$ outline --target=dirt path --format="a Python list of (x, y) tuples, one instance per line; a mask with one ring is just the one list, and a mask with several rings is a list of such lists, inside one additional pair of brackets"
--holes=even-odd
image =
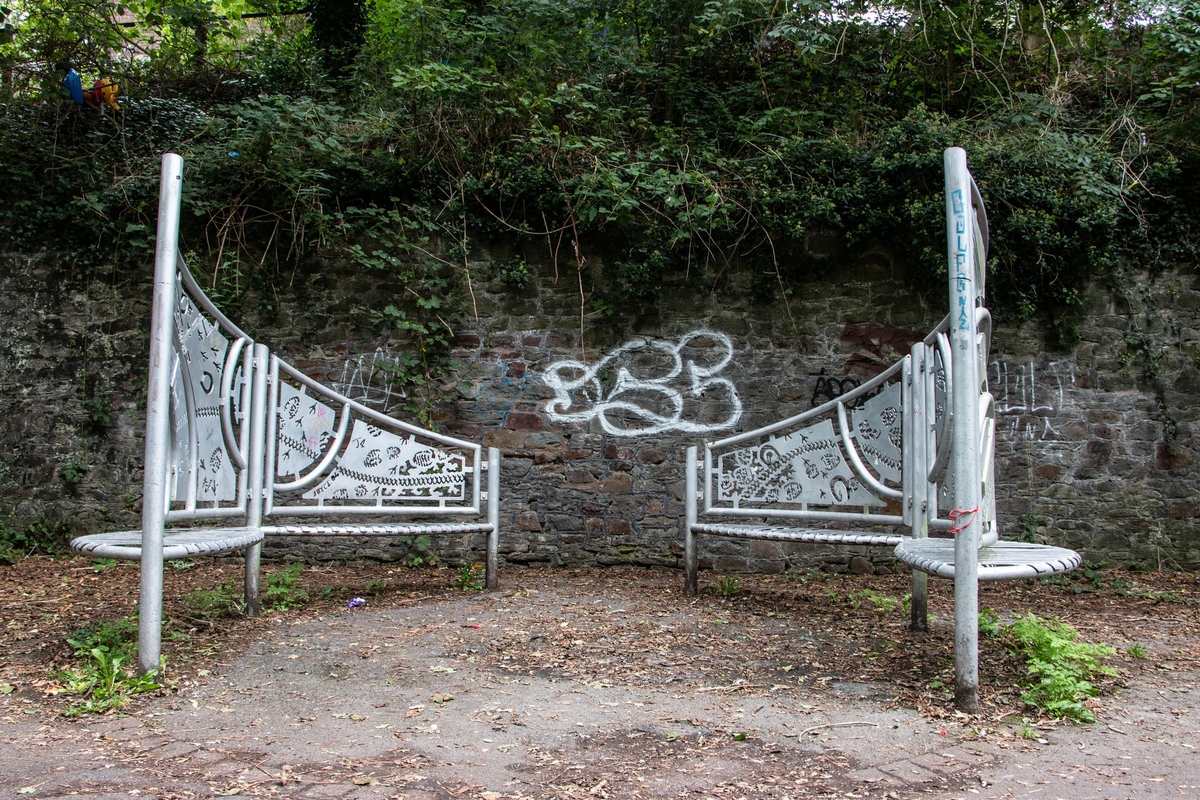
[[(483, 595), (446, 589), (449, 572), (392, 573), (394, 585), (350, 610), (341, 596), (358, 591), (380, 567), (309, 570), (310, 592), (330, 600), (255, 621), (223, 619), (205, 636), (196, 628), (169, 654), (171, 690), (138, 701), (123, 715), (66, 719), (47, 668), (65, 649), (45, 632), (74, 625), (97, 601), (68, 592), (57, 598), (69, 611), (46, 614), (53, 598), (10, 585), (0, 600), (11, 622), (32, 626), (9, 636), (0, 681), (15, 690), (0, 696), (0, 738), (6, 754), (0, 790), (3, 796), (252, 796), (456, 798), (665, 797), (763, 798), (857, 797), (1194, 797), (1200, 795), (1200, 676), (1194, 578), (1154, 578), (1137, 594), (1100, 591), (1076, 596), (1070, 587), (1040, 586), (986, 595), (987, 604), (1016, 612), (1064, 608), (1089, 639), (1146, 648), (1147, 659), (1117, 659), (1121, 677), (1097, 706), (1098, 724), (1083, 727), (1032, 720), (1020, 737), (1021, 709), (1009, 684), (1019, 677), (997, 643), (984, 645), (985, 711), (972, 720), (951, 714), (938, 679), (950, 667), (948, 622), (936, 619), (929, 635), (908, 634), (900, 610), (869, 599), (903, 594), (903, 578), (782, 580), (747, 576), (737, 597), (683, 599), (677, 574), (664, 572), (509, 570), (501, 594)], [(85, 562), (46, 562), (42, 586), (91, 585)], [(190, 571), (195, 585), (217, 585), (237, 568), (219, 564)], [(949, 585), (938, 588), (933, 608), (948, 618)], [(121, 598), (123, 574), (105, 582)]]

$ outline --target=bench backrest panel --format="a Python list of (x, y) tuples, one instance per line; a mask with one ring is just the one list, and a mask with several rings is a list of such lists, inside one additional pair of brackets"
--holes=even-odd
[(171, 281), (158, 289), (172, 293), (170, 326), (168, 411), (170, 436), (167, 458), (166, 503), (168, 520), (182, 520), (246, 516), (248, 499), (249, 419), (253, 341), (219, 312), (194, 281), (181, 257), (177, 257)]
[(704, 514), (720, 516), (780, 516), (849, 519), (870, 523), (900, 524), (905, 516), (899, 505), (916, 466), (907, 463), (903, 447), (904, 431), (912, 428), (913, 393), (910, 358), (906, 356), (881, 374), (837, 398), (808, 411), (766, 427), (704, 445)]
[[(169, 421), (161, 446), (164, 479), (145, 484), (157, 493), (167, 522), (222, 518), (233, 524), (258, 525), (264, 516), (359, 517), (474, 516), (482, 513), (484, 457), (482, 446), (396, 420), (348, 398), (304, 374), (259, 345), (222, 313), (199, 286), (176, 248), (173, 269), (166, 265), (156, 271), (156, 308), (162, 308), (163, 345), (152, 349), (152, 362), (164, 358), (166, 391), (147, 399), (155, 415)], [(183, 163), (172, 155), (163, 161), (169, 183), (179, 180)], [(164, 230), (177, 230), (178, 198), (174, 199)]]
[(270, 373), (271, 394), (267, 413), (268, 431), (265, 515), (401, 515), (480, 514), (481, 485), (484, 455), (481, 446), (392, 419), (312, 380), (277, 357), (271, 357)]

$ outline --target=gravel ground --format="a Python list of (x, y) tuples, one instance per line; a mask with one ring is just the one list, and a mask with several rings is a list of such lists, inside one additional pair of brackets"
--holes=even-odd
[[(366, 565), (305, 570), (304, 584), (317, 601), (258, 619), (200, 620), (173, 606), (173, 629), (189, 632), (168, 644), (167, 688), (138, 698), (122, 712), (69, 718), (59, 713), (70, 703), (55, 675), (71, 655), (62, 634), (99, 615), (128, 613), (136, 569), (96, 575), (86, 561), (48, 561), (1, 570), (0, 604), (8, 617), (0, 679), (0, 734), (6, 754), (0, 792), (6, 796), (461, 798), (688, 798), (949, 797), (1200, 797), (1200, 668), (1195, 576), (1112, 576), (1064, 586), (1023, 584), (986, 592), (982, 601), (1005, 612), (1065, 616), (1091, 640), (1144, 648), (1147, 658), (1114, 658), (1118, 673), (1094, 706), (1099, 722), (1080, 726), (1037, 718), (1016, 699), (1020, 668), (999, 643), (984, 643), (984, 712), (972, 718), (954, 714), (941, 683), (951, 666), (950, 585), (936, 584), (932, 607), (943, 615), (926, 635), (908, 633), (902, 611), (879, 599), (903, 594), (903, 576), (781, 578), (742, 575), (737, 596), (683, 598), (678, 574), (664, 571), (508, 569), (499, 594), (457, 591), (450, 570), (405, 571)], [(238, 576), (228, 562), (199, 565), (168, 591), (182, 594)], [(350, 610), (345, 601), (373, 581), (366, 605)]]

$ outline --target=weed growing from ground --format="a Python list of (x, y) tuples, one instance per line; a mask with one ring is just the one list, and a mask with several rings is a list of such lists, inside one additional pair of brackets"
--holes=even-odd
[(309, 595), (303, 590), (297, 587), (298, 578), (304, 567), (303, 562), (295, 562), (267, 576), (267, 587), (264, 594), (265, 608), (271, 612), (281, 612), (302, 606), (309, 600)]
[(197, 589), (186, 593), (181, 597), (192, 616), (198, 619), (208, 621), (238, 614), (244, 610), (244, 600), (241, 592), (234, 583), (226, 583), (214, 589)]
[(985, 608), (980, 611), (978, 618), (978, 630), (980, 635), (989, 638), (998, 638), (1003, 633), (1003, 629), (1000, 623), (998, 613), (992, 608)]
[(1079, 642), (1077, 630), (1059, 620), (1043, 620), (1030, 613), (1018, 619), (1005, 629), (1010, 649), (1025, 659), (1030, 681), (1028, 689), (1021, 697), (1024, 702), (1052, 716), (1090, 723), (1095, 721), (1095, 716), (1083, 701), (1100, 693), (1091, 679), (1115, 674), (1111, 667), (1102, 664), (1101, 660), (1113, 656), (1116, 650), (1108, 645)]
[(419, 535), (414, 537), (399, 537), (398, 541), (402, 544), (408, 544), (409, 550), (404, 560), (405, 565), (412, 568), (436, 565), (439, 561), (437, 554), (433, 552), (431, 538), (426, 535)]
[(478, 563), (464, 563), (459, 566), (457, 575), (456, 584), (457, 588), (462, 591), (477, 591), (483, 589), (484, 573), (484, 568), (482, 564)]
[(63, 713), (69, 718), (91, 713), (102, 713), (123, 707), (134, 695), (159, 688), (154, 672), (138, 676), (122, 665), (133, 660), (136, 653), (137, 625), (135, 617), (127, 617), (120, 620), (103, 623), (96, 627), (79, 630), (66, 641), (73, 647), (77, 664), (59, 673), (58, 677), (66, 694), (80, 698), (71, 703)]
[(713, 585), (714, 592), (718, 597), (727, 598), (738, 594), (741, 590), (740, 579), (735, 575), (726, 575), (718, 582)]

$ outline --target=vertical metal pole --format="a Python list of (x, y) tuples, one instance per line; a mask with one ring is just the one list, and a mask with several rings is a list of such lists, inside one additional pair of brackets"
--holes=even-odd
[[(252, 388), (250, 408), (250, 440), (248, 449), (247, 482), (248, 488), (246, 526), (251, 529), (260, 528), (262, 524), (263, 495), (266, 445), (268, 376), (270, 361), (269, 350), (265, 345), (255, 344), (253, 348), (252, 371)], [(246, 614), (250, 617), (257, 617), (261, 610), (259, 594), (259, 581), (262, 541), (245, 549), (245, 574), (244, 585)]]
[[(931, 368), (926, 359), (926, 346), (919, 342), (911, 347), (910, 395), (912, 404), (912, 430), (904, 432), (904, 441), (911, 454), (907, 463), (912, 472), (909, 482), (909, 496), (905, 499), (912, 504), (910, 529), (913, 539), (923, 539), (928, 537), (928, 510), (927, 506), (929, 461), (927, 450), (929, 426), (928, 410), (931, 405), (926, 394), (926, 371)], [(913, 569), (912, 574), (910, 617), (910, 629), (914, 631), (926, 631), (928, 627), (928, 576), (923, 571)]]
[(977, 562), (981, 527), (981, 478), (979, 468), (979, 433), (978, 406), (980, 381), (978, 373), (974, 215), (965, 150), (950, 147), (944, 154), (950, 311), (950, 330), (953, 367), (952, 405), (954, 417), (950, 466), (954, 476), (953, 515), (961, 528), (955, 536), (955, 700), (958, 710), (970, 713), (978, 711), (978, 601)]
[(698, 591), (698, 558), (696, 538), (693, 529), (697, 519), (697, 473), (698, 447), (694, 445), (687, 448), (686, 453), (685, 482), (684, 559), (685, 595), (694, 597)]
[(498, 569), (499, 502), (500, 496), (500, 452), (498, 448), (488, 448), (488, 481), (487, 516), (491, 529), (488, 533), (485, 572), (485, 586), (487, 591), (495, 591), (499, 590)]
[(170, 437), (170, 385), (173, 351), (172, 336), (176, 290), (176, 265), (181, 197), (183, 161), (177, 154), (165, 154), (162, 159), (154, 273), (146, 415), (139, 608), (139, 638), (138, 668), (141, 675), (158, 670), (160, 666), (163, 576), (163, 541), (167, 501), (168, 452)]

